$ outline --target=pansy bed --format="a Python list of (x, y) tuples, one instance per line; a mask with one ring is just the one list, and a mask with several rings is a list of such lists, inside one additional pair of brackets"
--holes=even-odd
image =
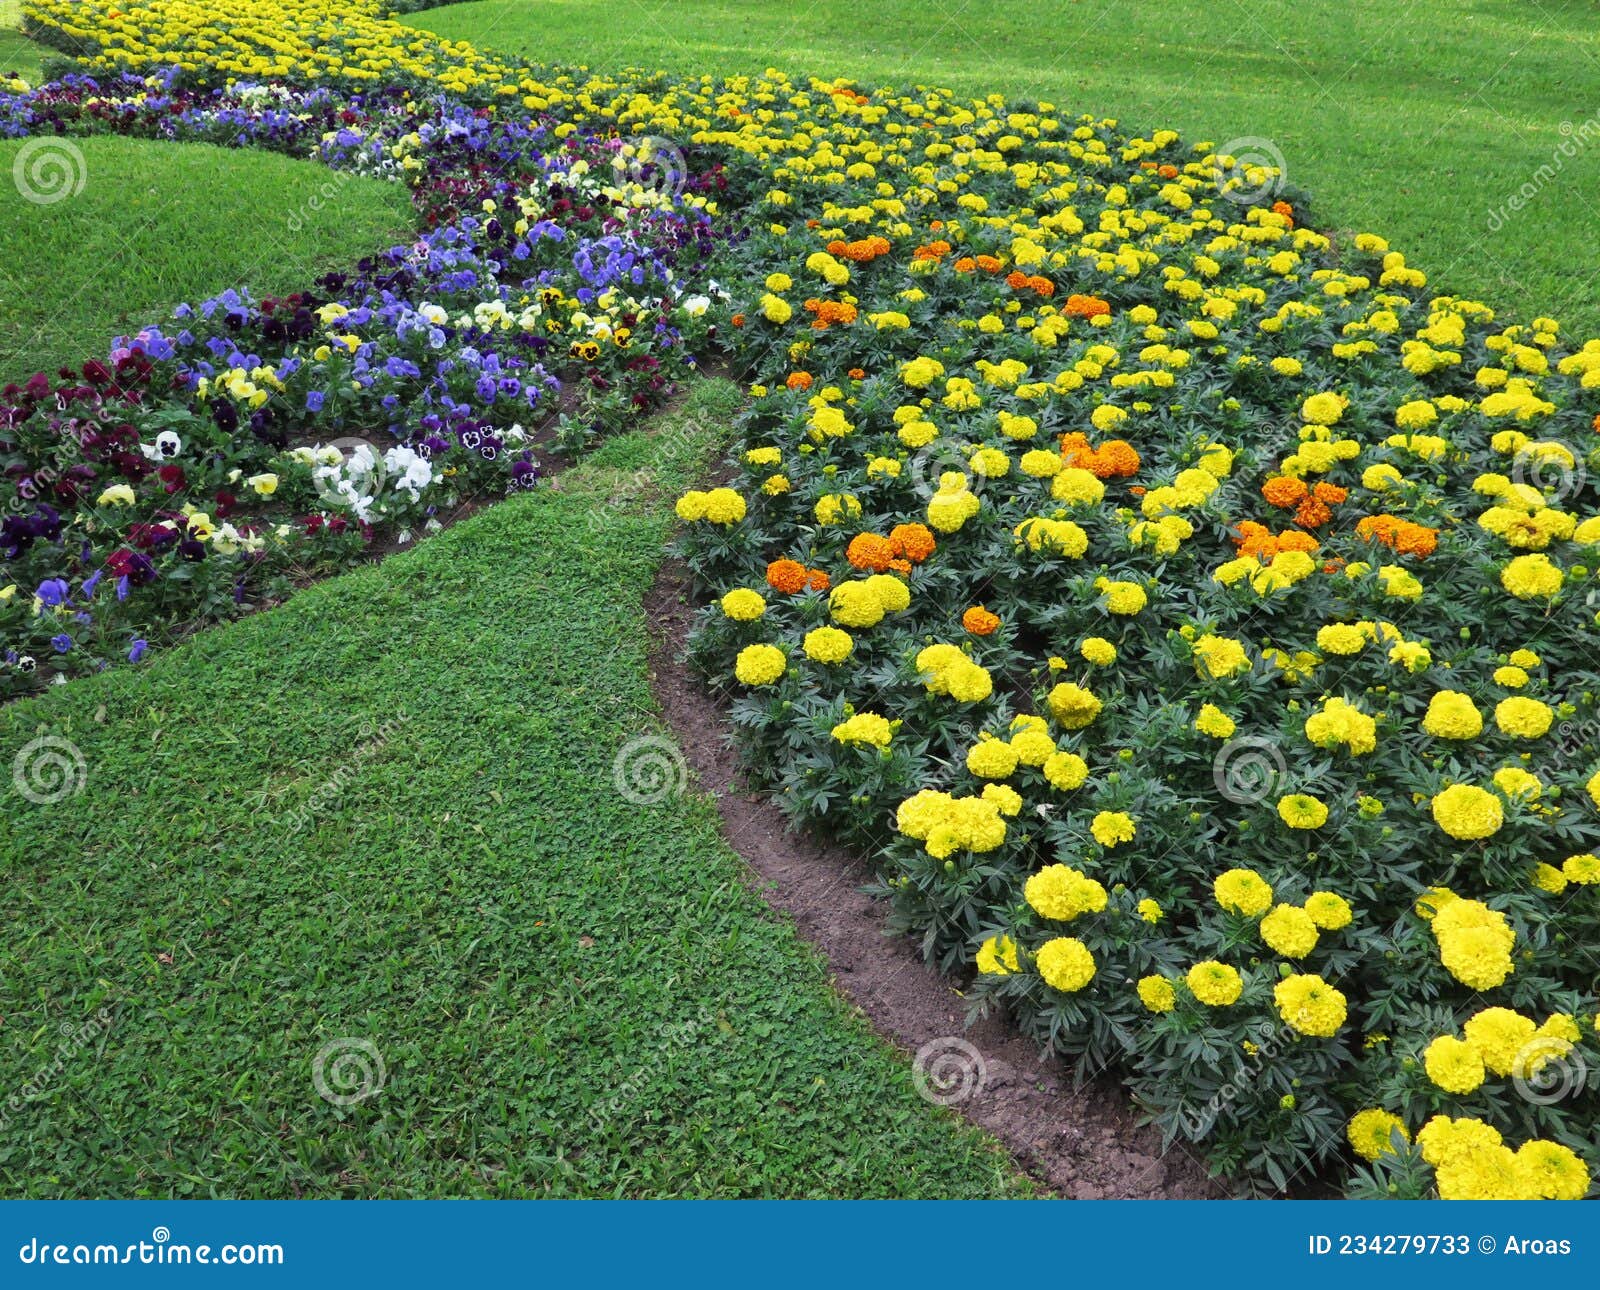
[[(140, 118), (142, 94), (251, 94), (362, 95), (348, 141), (325, 119), (292, 147), (351, 148), (380, 166), (407, 159), (462, 190), (436, 205), (432, 246), (488, 237), (481, 204), (539, 177), (427, 157), (437, 135), (409, 128), (419, 113), (479, 138), (526, 134), (542, 153), (670, 139), (692, 179), (650, 210), (667, 222), (677, 275), (660, 311), (696, 309), (752, 385), (726, 478), (680, 499), (681, 552), (704, 603), (690, 657), (732, 695), (736, 742), (793, 820), (844, 839), (872, 857), (896, 923), (969, 990), (1088, 1075), (1114, 1069), (1161, 1130), (1240, 1186), (1272, 1192), (1330, 1183), (1354, 1195), (1582, 1198), (1595, 1162), (1600, 765), (1595, 660), (1600, 514), (1594, 482), (1600, 342), (1569, 343), (1553, 319), (1506, 325), (1485, 304), (1441, 295), (1378, 236), (1318, 233), (1308, 198), (1215, 145), (1028, 104), (789, 79), (579, 76), (514, 66), (391, 24), (304, 1), (123, 5), (35, 3), (32, 21), (84, 55), (91, 73), (157, 77), (116, 113), (89, 108), (52, 129)], [(132, 422), (142, 447), (159, 416), (211, 417), (218, 377), (264, 382), (216, 333), (178, 343), (164, 330), (123, 345), (118, 362), (155, 374)], [(427, 393), (361, 412), (409, 451), (441, 415), (500, 436), (500, 394), (418, 362)], [(319, 299), (275, 356), (345, 364), (326, 333), (353, 334), (393, 296), (415, 312), (452, 277), (393, 286), (394, 255), (361, 276), (355, 324)], [(486, 250), (513, 341), (528, 329), (517, 225)], [(460, 301), (426, 322), (450, 349), (493, 331)], [(302, 434), (331, 424), (272, 359)], [(39, 593), (4, 623), (8, 634), (59, 608)], [(372, 362), (328, 388), (365, 392)], [(537, 188), (522, 215), (530, 228), (549, 211)], [(73, 598), (93, 559), (59, 575)], [(250, 76), (303, 88), (241, 91)], [(672, 314), (669, 338), (705, 335)]]

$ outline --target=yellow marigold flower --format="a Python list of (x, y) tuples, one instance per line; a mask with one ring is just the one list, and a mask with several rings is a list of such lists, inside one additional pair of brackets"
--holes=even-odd
[(885, 610), (882, 598), (874, 587), (866, 581), (851, 581), (838, 584), (830, 592), (830, 612), (835, 622), (858, 629), (872, 627), (882, 620)]
[(1498, 703), (1495, 710), (1496, 724), (1502, 732), (1518, 738), (1533, 739), (1543, 736), (1553, 723), (1554, 713), (1549, 706), (1537, 700), (1520, 696), (1504, 699)]
[(1568, 882), (1580, 885), (1594, 885), (1600, 882), (1600, 858), (1591, 852), (1568, 857), (1562, 864), (1561, 873)]
[(1216, 679), (1226, 678), (1250, 669), (1252, 662), (1242, 643), (1234, 639), (1207, 633), (1194, 640), (1193, 647), (1197, 669), (1201, 669), (1204, 674)]
[(1398, 1132), (1401, 1143), (1409, 1143), (1411, 1139), (1403, 1121), (1398, 1116), (1379, 1108), (1370, 1108), (1357, 1113), (1347, 1125), (1347, 1138), (1355, 1152), (1367, 1161), (1374, 1161), (1387, 1152), (1392, 1153), (1395, 1149), (1394, 1135)]
[(728, 526), (743, 520), (746, 514), (746, 504), (744, 498), (735, 490), (727, 488), (716, 488), (704, 494), (704, 518), (710, 522), (721, 525)]
[(1528, 1074), (1521, 1066), (1525, 1062), (1524, 1049), (1535, 1036), (1538, 1028), (1533, 1020), (1505, 1007), (1492, 1007), (1481, 1010), (1463, 1025), (1464, 1041), (1477, 1052), (1486, 1068), (1495, 1075), (1503, 1077), (1517, 1073)]
[(1103, 483), (1089, 470), (1073, 467), (1061, 469), (1052, 476), (1051, 495), (1053, 499), (1071, 505), (1096, 505), (1102, 500), (1105, 490)]
[(1136, 911), (1142, 920), (1153, 925), (1160, 923), (1165, 914), (1158, 902), (1150, 898), (1140, 899), (1136, 907)]
[(1080, 787), (1087, 777), (1088, 769), (1084, 760), (1075, 753), (1059, 751), (1050, 755), (1043, 764), (1043, 772), (1047, 781), (1055, 788), (1062, 791), (1069, 791)]
[(1279, 904), (1261, 920), (1260, 929), (1264, 941), (1270, 948), (1287, 958), (1303, 958), (1314, 950), (1319, 938), (1317, 925), (1305, 910), (1288, 904)]
[(758, 687), (772, 684), (784, 675), (787, 664), (784, 654), (777, 647), (766, 644), (753, 644), (742, 649), (736, 658), (735, 673), (738, 680), (747, 686)]
[(1250, 869), (1236, 868), (1223, 873), (1214, 880), (1213, 895), (1223, 910), (1258, 919), (1272, 906), (1273, 888), (1258, 874)]
[(1348, 404), (1348, 400), (1335, 393), (1324, 392), (1313, 395), (1304, 400), (1301, 407), (1301, 415), (1303, 420), (1312, 425), (1332, 426), (1340, 420)]
[(1136, 824), (1132, 816), (1122, 812), (1101, 811), (1097, 814), (1091, 823), (1091, 834), (1100, 845), (1108, 849), (1132, 840), (1136, 833)]
[(1106, 608), (1112, 613), (1123, 616), (1135, 616), (1145, 608), (1148, 598), (1144, 588), (1138, 583), (1127, 581), (1116, 581), (1100, 578), (1094, 588), (1104, 596)]
[(1056, 752), (1056, 743), (1046, 730), (1030, 727), (1021, 730), (1012, 736), (1010, 742), (1012, 749), (1016, 752), (1018, 763), (1025, 766), (1042, 767), (1051, 755)]
[(1436, 824), (1452, 837), (1461, 840), (1475, 840), (1493, 836), (1504, 822), (1504, 812), (1500, 799), (1483, 789), (1468, 785), (1457, 784), (1445, 789), (1432, 799), (1431, 810)]
[(766, 607), (766, 600), (759, 592), (746, 588), (738, 588), (727, 593), (721, 598), (720, 606), (725, 616), (731, 620), (745, 622), (757, 620), (764, 614)]
[(1232, 967), (1214, 960), (1208, 960), (1197, 963), (1189, 969), (1185, 976), (1185, 981), (1192, 994), (1202, 1003), (1212, 1007), (1228, 1006), (1236, 1002), (1242, 992), (1243, 980), (1239, 972)]
[(1437, 1087), (1459, 1096), (1464, 1096), (1477, 1090), (1485, 1080), (1485, 1067), (1480, 1055), (1473, 1046), (1455, 1037), (1446, 1035), (1435, 1038), (1423, 1052), (1424, 1067), (1429, 1078)]
[(1566, 1145), (1541, 1139), (1533, 1139), (1524, 1143), (1516, 1152), (1517, 1166), (1531, 1195), (1539, 1199), (1562, 1200), (1583, 1200), (1590, 1190), (1591, 1176), (1587, 1164)]
[(1015, 942), (1008, 936), (986, 938), (976, 955), (976, 968), (979, 973), (987, 975), (1006, 975), (1019, 971), (1019, 964)]
[(823, 627), (807, 632), (803, 640), (803, 649), (807, 657), (813, 661), (829, 665), (840, 664), (853, 653), (854, 642), (849, 633), (833, 627)]
[(1304, 909), (1315, 925), (1324, 930), (1338, 930), (1350, 924), (1353, 918), (1351, 907), (1345, 899), (1335, 893), (1319, 891), (1310, 895), (1304, 903)]
[(1519, 767), (1505, 767), (1495, 772), (1493, 782), (1496, 789), (1508, 799), (1514, 800), (1535, 801), (1542, 796), (1544, 786), (1536, 775)]
[(1553, 895), (1559, 895), (1568, 887), (1569, 881), (1562, 870), (1547, 863), (1540, 862), (1533, 866), (1530, 876), (1531, 883), (1538, 889)]
[(1073, 867), (1057, 863), (1045, 867), (1029, 877), (1024, 886), (1024, 898), (1031, 907), (1042, 916), (1057, 921), (1069, 921), (1084, 913), (1095, 913), (1103, 910), (1107, 902), (1107, 893), (1101, 884)]
[(1294, 829), (1309, 830), (1320, 828), (1326, 823), (1328, 816), (1328, 807), (1314, 796), (1302, 793), (1286, 795), (1278, 801), (1278, 814), (1285, 824)]
[(1336, 1033), (1346, 1020), (1347, 1006), (1345, 995), (1316, 974), (1296, 974), (1283, 979), (1274, 988), (1274, 1001), (1284, 1022), (1299, 1033), (1314, 1037), (1329, 1037)]
[(843, 744), (865, 744), (880, 748), (889, 748), (897, 722), (892, 722), (877, 714), (862, 711), (833, 727), (831, 732), (834, 739)]
[(1331, 624), (1319, 629), (1317, 636), (1317, 647), (1327, 653), (1343, 656), (1350, 656), (1361, 652), (1369, 642), (1368, 636), (1357, 627), (1349, 624)]
[(1501, 571), (1502, 588), (1519, 600), (1552, 599), (1560, 592), (1565, 580), (1564, 571), (1541, 552), (1515, 557)]
[(910, 600), (909, 586), (901, 579), (890, 574), (874, 574), (863, 580), (865, 586), (878, 600), (885, 612), (902, 612), (909, 606)]
[(966, 769), (977, 778), (999, 780), (1007, 778), (1015, 772), (1018, 762), (1016, 752), (1008, 742), (991, 737), (983, 737), (969, 749), (966, 759)]
[(1080, 644), (1079, 653), (1088, 662), (1096, 666), (1108, 666), (1117, 659), (1117, 650), (1113, 643), (1101, 637), (1093, 636), (1087, 638)]
[(1470, 696), (1463, 693), (1448, 690), (1434, 693), (1422, 723), (1424, 730), (1434, 737), (1455, 740), (1470, 740), (1482, 732), (1483, 718)]
[(1194, 724), (1197, 731), (1213, 738), (1222, 739), (1230, 738), (1235, 732), (1236, 724), (1230, 717), (1214, 705), (1208, 703), (1203, 705)]
[(1080, 729), (1093, 722), (1102, 709), (1102, 702), (1089, 691), (1071, 682), (1063, 682), (1054, 686), (1047, 697), (1047, 705), (1057, 721), (1067, 729)]
[(1518, 689), (1526, 685), (1530, 679), (1528, 673), (1520, 667), (1509, 665), (1497, 668), (1491, 676), (1495, 683), (1509, 689)]
[(1541, 657), (1535, 652), (1524, 647), (1511, 653), (1507, 658), (1510, 664), (1523, 669), (1530, 669), (1541, 665)]
[(1364, 755), (1376, 750), (1376, 724), (1373, 718), (1339, 696), (1327, 699), (1322, 709), (1308, 718), (1303, 727), (1308, 740), (1316, 746), (1324, 748), (1347, 747), (1353, 755)]
[(1137, 981), (1136, 990), (1141, 1003), (1152, 1013), (1164, 1013), (1172, 1010), (1176, 1002), (1176, 992), (1171, 982), (1158, 975), (1148, 975)]
[(1035, 959), (1040, 975), (1046, 983), (1053, 988), (1066, 993), (1076, 992), (1089, 984), (1096, 972), (1096, 963), (1089, 949), (1080, 941), (1074, 938), (1058, 937), (1048, 941), (1038, 950)]

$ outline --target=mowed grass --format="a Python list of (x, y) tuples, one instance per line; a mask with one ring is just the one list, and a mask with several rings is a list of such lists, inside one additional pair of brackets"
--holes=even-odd
[[(1078, 0), (1048, 6), (943, 0), (647, 0), (623, 8), (604, 0), (479, 0), (411, 16), (406, 21), (435, 33), (534, 59), (615, 71), (631, 65), (695, 74), (756, 73), (771, 65), (798, 74), (852, 77), (872, 85), (938, 84), (967, 94), (1041, 98), (1066, 112), (1118, 116), (1135, 132), (1174, 127), (1191, 140), (1267, 139), (1283, 153), (1289, 178), (1314, 193), (1313, 219), (1321, 228), (1379, 232), (1447, 292), (1473, 295), (1518, 318), (1550, 313), (1581, 336), (1600, 335), (1599, 260), (1592, 235), (1600, 210), (1600, 10), (1591, 0), (1446, 0), (1425, 5), (1378, 0), (1166, 0), (1158, 5)], [(1507, 203), (1527, 183), (1533, 193), (1519, 212)]]
[(32, 85), (37, 83), (44, 53), (42, 47), (24, 38), (19, 31), (21, 19), (21, 0), (0, 0), (0, 78), (9, 75), (21, 75)]
[[(0, 898), (0, 1080), (0, 1136), (0, 1194), (11, 1196), (656, 1196), (1005, 1196), (1029, 1191), (989, 1139), (915, 1095), (908, 1061), (877, 1040), (830, 989), (825, 967), (751, 889), (711, 801), (692, 792), (632, 806), (614, 784), (614, 759), (629, 741), (660, 732), (647, 679), (642, 605), (671, 523), (671, 499), (698, 476), (738, 396), (727, 382), (709, 382), (657, 437), (636, 433), (610, 444), (554, 487), (518, 497), (377, 566), (309, 588), (283, 608), (205, 633), (138, 670), (119, 669), (0, 710), (0, 755), (6, 764), (41, 734), (71, 740), (85, 759), (83, 791), (51, 805), (32, 805), (0, 778), (5, 830)], [(373, 1046), (323, 1067), (330, 1092), (353, 1093), (382, 1059), (382, 1091), (343, 1107), (321, 1099), (312, 1076), (317, 1053), (340, 1039)]]
[[(112, 338), (167, 319), (174, 304), (208, 297), (226, 289), (248, 287), (259, 296), (309, 288), (317, 275), (406, 238), (412, 221), (408, 190), (385, 182), (337, 176), (318, 163), (261, 151), (103, 137), (35, 141), (18, 174), (17, 159), (30, 140), (0, 141), (0, 384), (107, 354)], [(38, 195), (67, 194), (42, 203)]]

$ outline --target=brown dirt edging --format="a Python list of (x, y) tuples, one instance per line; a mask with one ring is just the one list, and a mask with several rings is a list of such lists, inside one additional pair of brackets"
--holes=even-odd
[(1197, 1162), (1178, 1148), (1162, 1153), (1158, 1131), (1138, 1125), (1126, 1096), (1112, 1079), (1101, 1077), (1075, 1090), (1071, 1073), (1058, 1058), (1046, 1058), (999, 1015), (966, 1027), (964, 1004), (949, 980), (924, 963), (911, 940), (886, 934), (884, 910), (861, 889), (872, 877), (866, 862), (842, 848), (787, 831), (785, 820), (765, 795), (741, 784), (736, 756), (727, 743), (726, 705), (706, 690), (683, 660), (683, 648), (693, 616), (683, 565), (665, 560), (644, 603), (651, 689), (701, 788), (716, 799), (727, 841), (749, 865), (762, 898), (793, 919), (801, 935), (824, 955), (836, 990), (867, 1017), (877, 1031), (909, 1054), (934, 1041), (958, 1036), (982, 1055), (984, 1076), (955, 1109), (1004, 1144), (1022, 1169), (1062, 1197), (1077, 1199), (1215, 1199), (1226, 1195)]

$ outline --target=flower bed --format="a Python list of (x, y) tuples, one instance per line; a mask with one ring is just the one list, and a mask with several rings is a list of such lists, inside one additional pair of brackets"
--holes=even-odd
[[(725, 233), (708, 267), (740, 287), (719, 318), (753, 390), (727, 484), (682, 498), (683, 553), (708, 602), (690, 648), (697, 663), (736, 692), (739, 745), (794, 821), (846, 838), (874, 859), (896, 918), (946, 970), (971, 975), (975, 1007), (999, 1007), (1086, 1073), (1115, 1067), (1167, 1136), (1196, 1144), (1217, 1172), (1266, 1191), (1331, 1177), (1359, 1195), (1574, 1198), (1589, 1191), (1597, 1094), (1596, 958), (1600, 935), (1600, 678), (1594, 669), (1600, 525), (1592, 482), (1600, 341), (1570, 345), (1553, 320), (1505, 326), (1481, 303), (1429, 294), (1424, 276), (1375, 235), (1331, 239), (1310, 227), (1308, 199), (1213, 146), (1030, 105), (766, 77), (728, 82), (575, 77), (506, 66), (357, 14), (335, 65), (312, 39), (327, 10), (303, 0), (256, 0), (235, 23), (205, 6), (44, 2), (29, 12), (95, 40), (102, 67), (182, 64), (181, 85), (232, 74), (365, 81), (395, 73), (447, 89), (495, 125), (531, 113), (562, 139), (574, 130), (661, 135), (725, 164)], [(481, 252), (472, 201), (448, 201), (438, 238)], [(236, 33), (214, 65), (180, 52), (198, 22)], [(398, 439), (415, 438), (408, 395), (395, 390)], [(261, 17), (277, 19), (277, 52), (260, 52)], [(478, 384), (448, 396), (477, 411)]]
[(281, 300), (255, 301), (236, 291), (177, 310), (172, 321), (120, 339), (76, 370), (7, 385), (0, 394), (0, 441), (7, 467), (0, 524), (0, 696), (142, 655), (171, 628), (229, 616), (281, 598), (295, 583), (358, 558), (378, 540), (408, 541), (465, 503), (533, 486), (540, 474), (531, 443), (541, 426), (572, 450), (654, 400), (692, 365), (710, 303), (681, 289), (710, 248), (708, 226), (694, 191), (664, 196), (630, 147), (537, 123), (524, 110), (491, 118), (443, 98), (421, 103), (404, 91), (342, 92), (243, 85), (211, 92), (180, 88), (180, 76), (67, 79), (39, 91), (0, 96), (0, 134), (99, 132), (269, 148), (317, 158), (332, 168), (327, 201), (336, 203), (342, 177), (361, 173), (412, 185), (423, 230), (417, 238)]

